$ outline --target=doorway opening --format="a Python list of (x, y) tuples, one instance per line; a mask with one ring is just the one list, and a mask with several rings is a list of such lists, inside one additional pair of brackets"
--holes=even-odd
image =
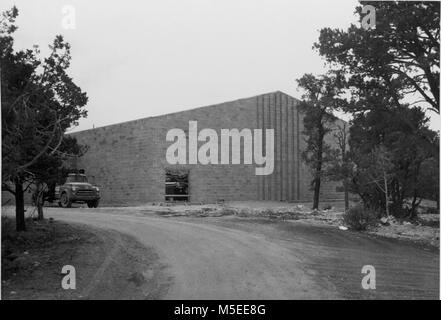
[(170, 169), (166, 169), (165, 186), (165, 201), (189, 201), (189, 170)]

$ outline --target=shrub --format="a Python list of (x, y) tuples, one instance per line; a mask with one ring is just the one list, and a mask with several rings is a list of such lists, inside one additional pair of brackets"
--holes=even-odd
[(231, 215), (236, 215), (237, 213), (236, 211), (230, 208), (222, 208), (218, 211), (218, 215), (220, 216)]
[(428, 207), (425, 212), (427, 214), (439, 214), (439, 212), (437, 208), (435, 207)]
[(352, 229), (360, 231), (365, 230), (370, 226), (374, 225), (378, 218), (378, 214), (374, 211), (370, 209), (365, 208), (362, 206), (356, 206), (349, 209), (344, 215), (344, 220), (347, 225)]

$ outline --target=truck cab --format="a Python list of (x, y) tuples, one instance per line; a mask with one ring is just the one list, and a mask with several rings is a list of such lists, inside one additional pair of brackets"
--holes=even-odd
[(58, 200), (59, 205), (64, 208), (71, 207), (72, 203), (86, 203), (89, 208), (94, 208), (98, 207), (99, 202), (100, 198), (100, 189), (96, 186), (88, 182), (87, 176), (85, 174), (75, 173), (69, 173), (64, 184), (55, 187), (55, 199)]

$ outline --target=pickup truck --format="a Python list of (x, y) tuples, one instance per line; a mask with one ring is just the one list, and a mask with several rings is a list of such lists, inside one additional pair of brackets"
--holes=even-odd
[(64, 208), (71, 207), (72, 203), (76, 202), (81, 203), (87, 203), (89, 208), (94, 208), (98, 207), (99, 202), (100, 198), (100, 191), (98, 187), (93, 185), (88, 182), (87, 176), (83, 174), (72, 173), (68, 175), (66, 181), (63, 185), (55, 186), (55, 200), (58, 200), (59, 205)]

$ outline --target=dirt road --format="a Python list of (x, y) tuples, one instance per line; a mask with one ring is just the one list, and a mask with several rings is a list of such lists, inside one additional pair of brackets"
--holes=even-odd
[[(230, 217), (194, 219), (190, 218), (166, 218), (144, 213), (135, 208), (122, 210), (73, 208), (63, 210), (47, 207), (46, 215), (60, 220), (86, 224), (96, 227), (116, 230), (133, 236), (144, 245), (155, 248), (162, 263), (166, 265), (165, 272), (170, 285), (168, 290), (159, 298), (170, 299), (296, 299), (383, 298), (387, 299), (416, 298), (439, 299), (439, 254), (433, 249), (393, 240), (373, 238), (362, 234), (330, 228), (315, 227), (293, 222), (270, 222), (266, 220), (239, 219)], [(373, 265), (376, 269), (377, 278), (376, 289), (368, 291), (361, 288), (361, 269), (365, 264)]]

